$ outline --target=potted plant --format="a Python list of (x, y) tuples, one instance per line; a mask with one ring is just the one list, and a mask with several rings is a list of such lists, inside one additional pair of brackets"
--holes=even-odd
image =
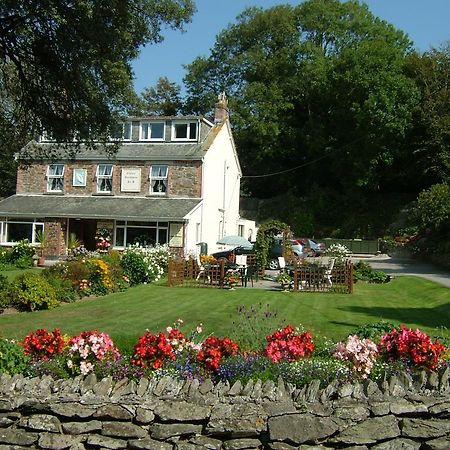
[(47, 245), (47, 238), (46, 234), (44, 230), (38, 230), (35, 235), (35, 240), (39, 243), (39, 247), (37, 248), (38, 260), (37, 265), (41, 267), (44, 266), (45, 260), (44, 252)]
[(224, 284), (228, 286), (230, 290), (233, 290), (235, 286), (239, 283), (240, 279), (240, 275), (239, 271), (231, 269), (229, 269), (226, 273), (224, 277)]
[(288, 291), (293, 280), (291, 276), (287, 272), (283, 271), (284, 272), (281, 272), (277, 275), (276, 280), (281, 286), (284, 291)]

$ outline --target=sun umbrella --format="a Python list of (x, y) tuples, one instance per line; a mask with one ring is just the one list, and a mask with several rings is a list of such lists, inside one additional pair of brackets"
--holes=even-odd
[(233, 235), (229, 235), (231, 236), (227, 236), (223, 237), (217, 241), (217, 244), (228, 245), (233, 246), (237, 246), (241, 247), (245, 249), (252, 249), (253, 245), (248, 240), (241, 236)]

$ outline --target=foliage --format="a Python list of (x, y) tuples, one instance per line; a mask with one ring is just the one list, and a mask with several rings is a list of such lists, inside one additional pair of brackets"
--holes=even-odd
[(391, 330), (395, 328), (395, 326), (393, 323), (383, 320), (373, 323), (364, 324), (359, 327), (351, 334), (358, 335), (359, 337), (369, 339), (375, 342), (379, 342), (382, 336), (389, 332)]
[[(12, 250), (9, 254), (10, 262), (17, 265), (17, 261), (31, 260), (31, 259), (35, 252), (33, 247), (32, 247), (27, 239), (25, 239), (18, 242), (13, 246)], [(32, 263), (30, 265), (26, 267), (31, 267)]]
[(102, 228), (97, 230), (95, 238), (97, 251), (102, 252), (106, 252), (110, 249), (111, 245), (111, 231), (106, 228)]
[(0, 308), (4, 308), (10, 306), (11, 301), (9, 293), (10, 283), (7, 277), (3, 275), (0, 274)]
[[(162, 40), (161, 29), (167, 25), (178, 30), (191, 18), (195, 7), (191, 0), (180, 0), (142, 1), (132, 0), (94, 1), (84, 0), (75, 4), (61, 1), (47, 2), (10, 2), (3, 4), (0, 10), (0, 83), (7, 95), (0, 113), (10, 124), (25, 122), (29, 124), (28, 133), (40, 132), (44, 129), (57, 140), (68, 142), (81, 135), (92, 139), (100, 136), (106, 139), (118, 115), (129, 102), (131, 95), (131, 61), (136, 58), (142, 45), (157, 43)], [(6, 137), (1, 135), (0, 142)]]
[(110, 275), (110, 271), (108, 263), (102, 259), (89, 259), (87, 262), (89, 268), (88, 283), (89, 288), (89, 292), (96, 295), (105, 295), (109, 292), (113, 291), (114, 285), (113, 281)]
[(171, 83), (167, 77), (160, 77), (157, 82), (155, 87), (146, 88), (142, 94), (142, 104), (143, 114), (147, 115), (166, 116), (174, 116), (178, 114), (182, 105), (180, 94), (181, 88), (177, 83), (172, 82)]
[(293, 279), (289, 274), (288, 272), (281, 272), (276, 276), (275, 280), (279, 283), (283, 285), (286, 284), (290, 284), (293, 280)]
[(121, 263), (124, 273), (128, 278), (131, 285), (146, 283), (159, 280), (168, 267), (169, 249), (167, 245), (158, 245), (154, 247), (143, 247), (135, 246), (127, 248), (124, 252), (122, 258)]
[(431, 228), (435, 229), (439, 229), (440, 226), (450, 221), (450, 185), (445, 183), (434, 185), (420, 193), (417, 200), (417, 206), (414, 212), (416, 215), (421, 229)]
[(20, 344), (12, 340), (0, 338), (0, 373), (7, 373), (11, 375), (16, 374), (24, 373), (27, 369), (29, 363), (29, 359), (24, 353), (23, 349)]
[(101, 333), (96, 330), (92, 330), (83, 332), (71, 339), (69, 343), (67, 365), (70, 371), (74, 374), (79, 374), (86, 375), (94, 370), (99, 361), (115, 360), (119, 358), (120, 354), (109, 335), (105, 333)]
[[(372, 198), (381, 202), (392, 189), (386, 180), (386, 173), (393, 175), (403, 173), (394, 166), (402, 149), (404, 160), (412, 159), (410, 150), (400, 145), (411, 125), (414, 111), (419, 102), (419, 89), (405, 71), (413, 47), (405, 34), (372, 14), (362, 2), (331, 0), (308, 0), (295, 5), (278, 5), (268, 9), (250, 8), (241, 13), (236, 20), (218, 35), (209, 56), (198, 58), (188, 65), (185, 80), (188, 95), (186, 105), (187, 112), (208, 112), (217, 92), (227, 91), (233, 113), (234, 135), (245, 177), (244, 188), (250, 195), (262, 198), (272, 196), (274, 192), (292, 192), (295, 200), (288, 204), (289, 211), (298, 211), (298, 203), (308, 202), (310, 216), (306, 226), (317, 231), (316, 223), (330, 225), (336, 229), (342, 224), (355, 233), (360, 225), (356, 219), (362, 215), (374, 218)], [(321, 194), (313, 198), (311, 191)], [(290, 225), (297, 219), (291, 216)]]
[(255, 250), (257, 262), (260, 268), (264, 268), (267, 266), (269, 253), (274, 243), (274, 236), (281, 234), (283, 235), (283, 247), (287, 253), (289, 251), (288, 238), (290, 234), (289, 226), (281, 221), (273, 220), (268, 222), (264, 223), (259, 226), (255, 244)]
[(266, 341), (265, 336), (269, 334), (272, 330), (281, 326), (282, 322), (275, 310), (271, 310), (269, 304), (263, 305), (262, 302), (248, 306), (242, 305), (237, 306), (235, 312), (236, 316), (233, 320), (232, 332), (230, 337), (239, 342), (241, 350), (246, 351), (253, 351), (264, 346)]
[(232, 269), (228, 269), (224, 276), (224, 284), (231, 287), (239, 283), (240, 279), (240, 274), (238, 270)]
[(358, 280), (367, 281), (370, 283), (385, 283), (390, 281), (391, 277), (383, 271), (374, 269), (367, 263), (361, 260), (353, 265), (354, 271), (354, 278), (356, 282)]
[(326, 256), (336, 258), (336, 262), (341, 262), (346, 259), (350, 257), (351, 253), (352, 253), (345, 245), (337, 243), (334, 243), (327, 247), (323, 254)]
[(11, 285), (10, 293), (11, 297), (11, 303), (21, 309), (32, 311), (43, 309), (51, 309), (59, 305), (56, 296), (55, 289), (50, 285), (46, 279), (39, 274), (29, 272), (18, 276)]
[(37, 360), (44, 361), (50, 359), (62, 353), (68, 342), (61, 333), (59, 329), (55, 328), (52, 333), (44, 329), (39, 329), (34, 332), (29, 333), (24, 339), (21, 344), (23, 346), (25, 355), (31, 358), (32, 362)]
[(434, 341), (426, 334), (418, 329), (414, 331), (402, 325), (401, 330), (394, 329), (382, 336), (380, 346), (380, 352), (386, 356), (388, 360), (398, 360), (402, 361), (409, 366), (419, 367), (434, 370), (441, 364), (445, 351), (449, 351), (438, 341)]
[(346, 343), (339, 342), (336, 346), (333, 356), (338, 359), (350, 362), (352, 371), (356, 372), (361, 378), (367, 378), (371, 372), (374, 364), (378, 355), (378, 349), (376, 344), (369, 339), (361, 339), (356, 335), (350, 335), (347, 339)]
[(315, 347), (310, 332), (302, 332), (298, 329), (294, 329), (291, 325), (287, 325), (287, 326), (266, 337), (267, 345), (264, 350), (264, 352), (273, 362), (288, 361), (294, 361), (301, 358), (310, 356), (313, 352)]

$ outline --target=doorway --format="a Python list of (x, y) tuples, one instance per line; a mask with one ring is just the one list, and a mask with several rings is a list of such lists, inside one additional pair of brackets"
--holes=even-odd
[(96, 245), (95, 236), (97, 228), (97, 219), (69, 219), (69, 234), (74, 233), (76, 237), (85, 248), (90, 251), (94, 251), (96, 249)]

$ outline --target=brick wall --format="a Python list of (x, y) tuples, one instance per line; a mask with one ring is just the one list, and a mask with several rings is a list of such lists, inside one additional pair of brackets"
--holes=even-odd
[[(113, 194), (119, 196), (136, 196), (149, 195), (150, 186), (149, 177), (151, 164), (143, 161), (129, 162), (121, 161), (113, 164)], [(168, 182), (169, 186), (169, 196), (180, 197), (201, 197), (201, 162), (177, 161), (169, 164)], [(90, 161), (78, 161), (65, 163), (64, 182), (64, 193), (72, 195), (88, 195), (97, 194), (97, 187), (96, 172), (97, 164)], [(46, 174), (48, 165), (43, 163), (34, 163), (32, 166), (19, 168), (17, 175), (17, 193), (22, 194), (26, 193), (39, 194), (47, 193), (47, 181)], [(141, 168), (141, 192), (121, 192), (121, 178), (122, 168)], [(73, 186), (73, 169), (87, 169), (86, 187)]]

